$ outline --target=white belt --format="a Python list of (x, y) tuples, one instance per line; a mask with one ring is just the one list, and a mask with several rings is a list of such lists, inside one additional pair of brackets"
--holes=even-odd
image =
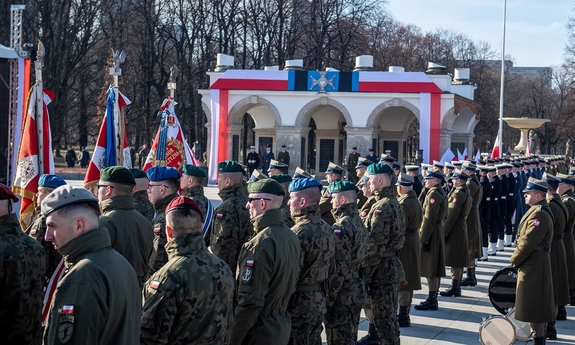
[(490, 199), (492, 198), (488, 197), (487, 196), (486, 201), (490, 201)]
[(509, 196), (514, 196), (514, 193), (509, 193)]
[(505, 197), (507, 196), (502, 196), (501, 198), (502, 200), (507, 198)]
[(498, 201), (498, 198), (496, 197), (493, 199), (496, 201)]

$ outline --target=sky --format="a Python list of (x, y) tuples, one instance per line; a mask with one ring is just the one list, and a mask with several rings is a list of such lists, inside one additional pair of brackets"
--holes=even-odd
[[(505, 46), (505, 55), (513, 58), (514, 66), (547, 67), (560, 65), (564, 60), (564, 51), (567, 40), (567, 34), (566, 25), (570, 17), (575, 17), (575, 0), (507, 0)], [(417, 25), (425, 32), (435, 32), (438, 28), (452, 30), (464, 34), (474, 41), (487, 41), (500, 59), (502, 45), (504, 0), (388, 0), (387, 9), (400, 23)]]

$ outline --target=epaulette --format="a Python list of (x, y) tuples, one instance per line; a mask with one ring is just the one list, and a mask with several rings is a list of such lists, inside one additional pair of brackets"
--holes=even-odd
[(537, 212), (542, 211), (542, 205), (538, 205), (536, 211), (539, 211)]

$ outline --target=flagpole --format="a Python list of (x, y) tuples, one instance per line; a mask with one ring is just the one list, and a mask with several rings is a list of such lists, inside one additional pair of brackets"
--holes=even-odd
[(503, 141), (503, 119), (504, 97), (504, 83), (505, 61), (505, 42), (506, 20), (506, 6), (507, 0), (504, 0), (503, 23), (502, 43), (501, 64), (501, 77), (500, 98), (499, 121), (499, 132), (498, 130), (499, 143), (498, 143), (500, 147), (499, 152), (499, 157), (496, 158), (501, 158), (503, 149), (502, 145)]
[(37, 56), (35, 63), (36, 81), (35, 85), (36, 105), (36, 133), (38, 149), (38, 174), (39, 176), (45, 173), (44, 168), (44, 150), (43, 146), (48, 143), (44, 143), (43, 120), (43, 82), (42, 78), (43, 58), (45, 55), (45, 51), (44, 46), (39, 39), (38, 44)]
[(123, 165), (123, 141), (124, 141), (122, 121), (121, 116), (119, 102), (119, 77), (122, 73), (120, 66), (125, 60), (125, 54), (124, 50), (119, 53), (115, 52), (112, 48), (112, 53), (114, 60), (114, 67), (110, 67), (110, 75), (112, 75), (114, 80), (113, 84), (115, 101), (114, 102), (114, 118), (115, 140), (117, 156), (117, 160), (116, 165)]

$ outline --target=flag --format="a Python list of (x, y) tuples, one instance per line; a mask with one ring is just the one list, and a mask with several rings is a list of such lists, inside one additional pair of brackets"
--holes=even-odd
[(457, 157), (453, 152), (452, 150), (448, 148), (443, 155), (440, 161), (441, 163), (454, 161), (455, 159), (456, 161)]
[(532, 144), (530, 137), (527, 141), (527, 145), (525, 155), (527, 157), (531, 156), (531, 142)]
[(458, 150), (460, 149), (457, 149), (457, 160), (460, 161), (464, 160), (463, 154), (460, 154), (462, 153)]
[[(119, 162), (116, 151), (116, 138), (114, 124), (114, 116), (115, 94), (113, 87), (111, 85), (107, 92), (108, 94), (106, 112), (99, 133), (96, 146), (87, 170), (83, 185), (87, 189), (91, 190), (99, 180), (101, 170), (107, 167), (119, 165)], [(127, 168), (132, 168), (130, 152), (125, 124), (122, 123), (124, 135), (123, 150), (123, 166)], [(119, 96), (118, 105), (121, 110), (132, 102), (120, 92), (118, 92)]]
[(480, 149), (478, 149), (474, 158), (475, 161), (477, 161), (481, 160), (481, 154)]
[(462, 155), (463, 159), (463, 160), (467, 160), (468, 158), (468, 154), (466, 146)]
[(500, 158), (501, 148), (501, 141), (498, 134), (495, 140), (493, 149), (491, 154), (491, 158)]
[(160, 108), (162, 115), (162, 122), (158, 130), (143, 168), (144, 172), (154, 166), (168, 166), (176, 168), (181, 172), (183, 164), (191, 164), (197, 166), (201, 164), (194, 158), (194, 153), (188, 144), (184, 137), (182, 129), (174, 110), (174, 100), (169, 96), (162, 104)]
[[(32, 223), (35, 213), (36, 194), (38, 189), (38, 182), (40, 174), (52, 174), (54, 171), (54, 162), (52, 150), (51, 135), (49, 116), (47, 106), (54, 98), (54, 94), (47, 89), (43, 89), (42, 97), (43, 110), (38, 109), (37, 104), (37, 87), (33, 86), (28, 95), (27, 108), (27, 112), (24, 116), (24, 121), (21, 138), (18, 150), (18, 159), (12, 191), (22, 196), (20, 208), (20, 225), (24, 230)], [(42, 113), (41, 136), (37, 136), (38, 130), (37, 116)], [(43, 158), (40, 158), (40, 153)]]

